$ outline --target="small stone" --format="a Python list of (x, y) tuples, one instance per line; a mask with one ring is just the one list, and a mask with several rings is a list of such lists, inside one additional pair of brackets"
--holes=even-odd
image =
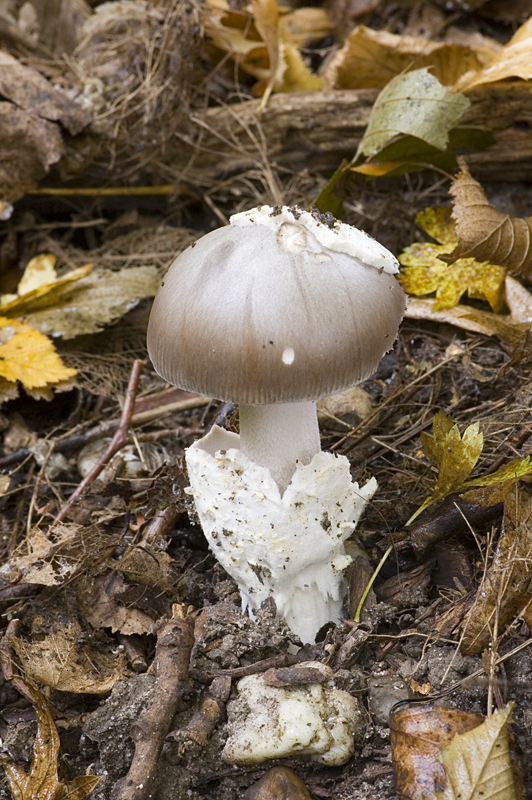
[(311, 796), (305, 785), (297, 775), (290, 768), (280, 766), (272, 768), (257, 782), (248, 789), (244, 796), (244, 800), (311, 800)]

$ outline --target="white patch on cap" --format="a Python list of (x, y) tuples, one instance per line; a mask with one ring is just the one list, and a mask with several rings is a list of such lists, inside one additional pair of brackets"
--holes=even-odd
[(398, 272), (400, 264), (390, 251), (366, 233), (352, 226), (336, 221), (331, 226), (325, 221), (321, 221), (319, 217), (299, 208), (262, 206), (230, 216), (230, 224), (239, 227), (248, 227), (255, 225), (267, 227), (277, 233), (282, 226), (286, 224), (311, 232), (325, 250), (344, 253), (356, 258), (367, 266), (372, 266), (391, 274)]
[(295, 353), (294, 348), (288, 347), (283, 350), (282, 359), (283, 363), (287, 365), (291, 365), (294, 361), (295, 357)]

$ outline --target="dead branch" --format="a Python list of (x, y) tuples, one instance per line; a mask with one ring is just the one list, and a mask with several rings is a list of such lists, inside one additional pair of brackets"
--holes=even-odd
[(84, 491), (98, 476), (114, 455), (123, 447), (127, 440), (140, 373), (146, 362), (141, 360), (135, 360), (132, 369), (121, 419), (120, 425), (106, 450), (97, 463), (90, 472), (82, 481), (55, 518), (55, 523), (63, 521), (69, 510)]
[(112, 800), (145, 800), (152, 796), (151, 788), (157, 767), (159, 756), (173, 717), (178, 709), (179, 702), (190, 691), (188, 675), (190, 657), (194, 641), (194, 619), (185, 606), (174, 605), (172, 619), (159, 621), (157, 633), (157, 642), (153, 668), (157, 680), (149, 707), (139, 720), (132, 726), (131, 735), (135, 743), (135, 754), (127, 776), (119, 786)]
[(19, 619), (12, 619), (8, 625), (0, 643), (0, 665), (5, 680), (10, 682), (15, 689), (31, 703), (33, 702), (31, 693), (23, 680), (15, 674), (13, 667), (14, 662), (13, 657), (14, 653), (12, 641), (18, 634), (21, 624)]

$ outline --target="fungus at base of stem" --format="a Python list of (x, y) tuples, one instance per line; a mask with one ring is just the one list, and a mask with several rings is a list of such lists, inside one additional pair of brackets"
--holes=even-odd
[(351, 480), (349, 460), (345, 457), (319, 451), (307, 465), (298, 465), (283, 496), (268, 469), (252, 461), (239, 449), (240, 441), (236, 434), (214, 428), (208, 435), (187, 450), (186, 458), (191, 488), (200, 522), (214, 555), (239, 586), (243, 608), (252, 614), (268, 598), (273, 597), (279, 614), (303, 642), (313, 642), (319, 629), (329, 621), (337, 621), (342, 617), (345, 584), (344, 571), (351, 561), (343, 543), (354, 531), (366, 504), (378, 487), (374, 477), (362, 487)]

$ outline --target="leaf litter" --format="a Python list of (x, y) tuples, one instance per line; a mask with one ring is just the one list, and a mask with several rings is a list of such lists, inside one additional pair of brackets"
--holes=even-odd
[[(67, 368), (79, 370), (76, 409), (72, 393), (52, 400), (50, 425), (36, 417), (38, 447), (21, 442), (3, 450), (8, 472), (0, 521), (16, 551), (6, 545), (0, 599), (23, 624), (11, 660), (32, 667), (51, 695), (60, 730), (81, 726), (62, 716), (80, 708), (68, 695), (85, 696), (96, 744), (87, 759), (75, 754), (77, 775), (94, 762), (102, 777), (99, 797), (106, 799), (122, 777), (105, 746), (114, 723), (102, 721), (128, 692), (156, 674), (131, 676), (153, 660), (153, 624), (172, 617), (172, 599), (203, 610), (195, 628), (190, 677), (198, 703), (183, 689), (173, 738), (165, 743), (164, 775), (157, 775), (160, 797), (218, 794), (222, 800), (233, 800), (261, 774), (228, 774), (216, 745), (223, 733), (223, 708), (232, 677), (265, 669), (269, 659), (290, 659), (287, 637), (270, 609), (261, 609), (258, 624), (240, 615), (234, 586), (211, 561), (197, 527), (187, 519), (182, 476), (148, 469), (148, 445), (158, 447), (163, 459), (175, 458), (219, 414), (234, 427), (234, 413), (217, 405), (191, 405), (127, 431), (127, 447), (135, 448), (141, 468), (132, 478), (121, 449), (71, 510), (67, 526), (52, 521), (80, 479), (76, 469), (76, 447), (117, 429), (132, 360), (144, 358), (145, 309), (165, 266), (199, 232), (160, 224), (161, 216), (207, 229), (246, 205), (269, 201), (312, 202), (329, 174), (337, 149), (325, 116), (300, 129), (290, 107), (292, 92), (311, 91), (326, 109), (315, 68), (324, 55), (312, 44), (324, 36), (341, 37), (320, 9), (285, 10), (268, 3), (242, 7), (210, 4), (201, 20), (196, 4), (171, 3), (166, 15), (139, 2), (104, 4), (84, 11), (74, 30), (80, 46), (67, 76), (46, 68), (93, 119), (83, 137), (66, 138), (54, 122), (62, 176), (98, 191), (95, 181), (154, 192), (148, 207), (153, 211), (158, 181), (173, 182), (150, 221), (140, 210), (133, 222), (112, 212), (117, 229), (131, 227), (125, 238), (94, 224), (87, 234), (88, 247), (73, 247), (68, 237), (81, 238), (89, 206), (76, 198), (70, 231), (34, 240), (17, 216), (24, 264), (40, 252), (47, 279), (29, 287), (12, 278), (1, 287), (7, 297), (1, 310), (11, 324), (29, 325), (52, 339)], [(479, 664), (452, 651), (459, 644), (464, 654), (523, 636), (512, 619), (522, 610), (530, 566), (525, 535), (528, 493), (526, 364), (530, 301), (524, 286), (505, 280), (504, 301), (513, 314), (503, 313), (503, 265), (491, 258), (485, 272), (447, 268), (440, 258), (420, 270), (438, 272), (438, 282), (456, 302), (468, 291), (469, 302), (431, 312), (435, 300), (414, 300), (397, 347), (364, 389), (371, 406), (362, 418), (338, 408), (334, 425), (321, 420), (325, 446), (349, 453), (355, 471), (378, 471), (381, 488), (363, 532), (370, 571), (388, 545), (390, 530), (403, 536), (386, 568), (399, 573), (393, 604), (368, 602), (367, 629), (357, 629), (352, 620), (326, 631), (311, 655), (334, 666), (337, 683), (363, 698), (368, 691), (366, 677), (379, 660), (406, 677), (412, 692), (436, 691), (442, 681), (437, 655), (460, 662), (461, 678)], [(402, 227), (399, 250), (414, 241), (414, 210), (448, 200), (435, 183), (409, 182), (409, 221), (402, 226), (393, 182), (359, 195), (348, 179), (397, 173), (431, 163), (445, 170), (453, 167), (456, 146), (478, 146), (458, 125), (475, 109), (477, 94), (448, 96), (442, 71), (439, 87), (426, 68), (418, 76), (426, 94), (413, 99), (405, 72), (405, 118), (391, 118), (391, 139), (385, 138), (386, 115), (370, 124), (365, 137), (349, 134), (355, 114), (343, 119), (350, 144), (338, 189), (349, 222), (361, 222), (378, 237)], [(210, 111), (224, 110), (237, 121), (240, 107), (253, 108), (252, 132), (262, 150), (249, 171), (226, 173), (214, 187), (207, 171), (188, 186), (176, 152), (193, 140), (201, 159), (200, 127), (207, 92)], [(340, 777), (295, 760), (296, 776), (281, 776), (306, 796), (297, 774), (317, 797), (345, 792), (389, 796), (390, 770), (376, 779), (370, 764), (383, 740), (369, 731), (363, 764), (357, 756)], [(268, 161), (268, 142), (261, 139), (262, 120), (274, 120), (282, 107), (288, 119), (282, 150), (305, 151), (305, 169), (297, 176)], [(428, 495), (434, 501), (424, 512), (440, 534), (456, 507), (468, 518), (423, 548), (414, 548), (404, 522)], [(137, 388), (143, 399), (164, 394), (164, 384), (146, 366)], [(34, 173), (6, 173), (10, 191), (32, 186), (52, 161)], [(389, 63), (399, 74), (406, 66), (393, 50), (422, 45), (391, 33)], [(389, 193), (387, 223), (366, 205), (368, 196)], [(433, 604), (456, 612), (457, 627), (438, 630)], [(457, 552), (469, 563), (475, 592), (466, 596), (464, 573), (451, 558)], [(456, 702), (479, 709), (486, 697), (457, 688)], [(436, 248), (452, 248), (449, 220), (442, 218)], [(464, 53), (438, 38), (428, 55)], [(115, 746), (131, 755), (130, 718)], [(375, 98), (361, 69), (357, 75), (368, 109)], [(161, 523), (164, 505), (177, 498), (176, 515)], [(502, 687), (495, 672), (486, 666), (492, 692)], [(382, 45), (387, 36), (363, 31), (364, 38)], [(53, 447), (67, 458), (56, 474)], [(182, 741), (201, 721), (203, 736)], [(427, 127), (420, 124), (420, 112), (435, 112)], [(61, 189), (63, 178), (54, 173), (51, 189)], [(319, 127), (319, 147), (306, 137)], [(219, 43), (202, 36), (209, 24)], [(318, 177), (315, 164), (329, 148)], [(518, 511), (510, 504), (512, 491), (519, 498)], [(224, 165), (222, 154), (204, 152)], [(7, 393), (17, 386), (4, 378)], [(200, 69), (201, 92), (193, 72)], [(281, 92), (287, 105), (275, 104)], [(54, 276), (53, 256), (61, 266)]]

